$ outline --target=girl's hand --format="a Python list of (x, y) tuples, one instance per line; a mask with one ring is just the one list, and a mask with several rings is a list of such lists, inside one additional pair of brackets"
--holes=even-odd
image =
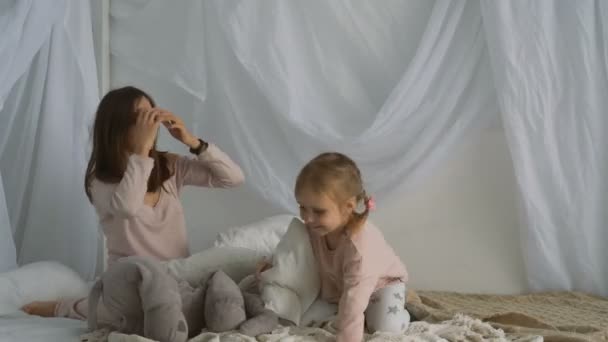
[(199, 140), (188, 131), (182, 119), (177, 116), (169, 111), (163, 109), (159, 109), (161, 116), (161, 120), (163, 124), (167, 129), (171, 135), (173, 137), (186, 145), (191, 148), (197, 148), (200, 144)]
[(130, 138), (134, 153), (147, 157), (150, 151), (154, 146), (160, 122), (160, 112), (153, 110), (137, 113), (136, 122), (131, 131)]
[(258, 282), (260, 281), (261, 277), (261, 273), (273, 267), (272, 263), (268, 260), (269, 259), (264, 258), (257, 264), (256, 268), (255, 277)]

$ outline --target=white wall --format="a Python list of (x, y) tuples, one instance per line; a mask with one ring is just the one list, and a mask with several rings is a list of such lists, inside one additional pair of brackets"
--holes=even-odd
[[(415, 188), (399, 196), (388, 206), (379, 208), (371, 217), (381, 228), (390, 242), (406, 263), (411, 274), (411, 284), (414, 288), (471, 292), (515, 293), (525, 291), (525, 279), (518, 238), (518, 220), (516, 206), (516, 189), (512, 167), (502, 130), (494, 127), (478, 136), (474, 136)], [(217, 233), (232, 226), (246, 224), (280, 212), (245, 186), (234, 190), (189, 189), (182, 195), (190, 234), (190, 244), (193, 251), (200, 250), (211, 245)], [(159, 80), (146, 77), (132, 67), (111, 59), (111, 79), (112, 87), (128, 84), (140, 86), (150, 92), (162, 106), (168, 106), (178, 114), (186, 115), (195, 109), (187, 107), (190, 99), (164, 88)], [(412, 16), (412, 27), (424, 27), (431, 5), (412, 2), (421, 6), (419, 10), (424, 15)], [(182, 152), (187, 151), (164, 136), (160, 140), (161, 148)], [(412, 39), (412, 54), (418, 41)], [(413, 32), (413, 36), (420, 36), (420, 32)]]
[(501, 130), (495, 129), (471, 138), (441, 166), (413, 191), (407, 193), (388, 207), (379, 209), (375, 221), (383, 228), (387, 238), (397, 249), (411, 272), (412, 284), (416, 288), (470, 292), (516, 293), (525, 291), (525, 278), (522, 256), (519, 245), (519, 225), (515, 181), (505, 139)]

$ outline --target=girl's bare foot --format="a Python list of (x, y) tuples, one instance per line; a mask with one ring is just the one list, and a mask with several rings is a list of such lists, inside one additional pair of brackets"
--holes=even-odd
[(29, 314), (44, 317), (55, 317), (55, 310), (58, 303), (57, 301), (36, 301), (26, 305), (21, 308), (21, 310)]

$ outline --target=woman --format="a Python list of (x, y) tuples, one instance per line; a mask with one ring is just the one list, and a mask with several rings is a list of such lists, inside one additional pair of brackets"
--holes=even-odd
[[(152, 98), (141, 90), (130, 86), (110, 91), (100, 102), (96, 115), (93, 136), (93, 148), (85, 179), (85, 190), (98, 215), (106, 240), (109, 268), (119, 258), (133, 255), (154, 257), (159, 260), (167, 260), (189, 256), (185, 220), (179, 194), (184, 185), (229, 188), (240, 184), (245, 180), (242, 171), (231, 159), (216, 146), (192, 135), (187, 129), (181, 119), (171, 112), (156, 107)], [(43, 316), (53, 316), (86, 319), (87, 307), (86, 299), (35, 302), (22, 307), (26, 313)], [(156, 138), (161, 124), (168, 130), (172, 137), (185, 144), (196, 157), (192, 159), (170, 153), (156, 151)], [(100, 320), (104, 314), (100, 312)]]

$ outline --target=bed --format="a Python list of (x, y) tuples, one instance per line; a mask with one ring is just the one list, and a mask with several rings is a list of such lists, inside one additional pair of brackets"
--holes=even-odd
[[(562, 342), (566, 341), (583, 342), (608, 341), (608, 300), (580, 293), (570, 292), (555, 292), (516, 296), (467, 294), (444, 292), (420, 291), (410, 291), (407, 308), (417, 320), (402, 334), (376, 334), (366, 336), (366, 341), (473, 341)], [(0, 274), (0, 342), (33, 341), (60, 342), (137, 342), (150, 341), (140, 337), (102, 331), (86, 332), (86, 323), (68, 319), (31, 317), (17, 310), (22, 305), (33, 300), (46, 300), (70, 294), (86, 295), (89, 287), (75, 273), (60, 264), (44, 262), (25, 266), (14, 272)], [(255, 262), (262, 257), (272, 255), (294, 216), (283, 215), (265, 220), (245, 227), (236, 227), (219, 235), (214, 248), (196, 254), (189, 258), (169, 263), (169, 269), (182, 279), (195, 283), (214, 269), (223, 268), (232, 278), (242, 278), (255, 270)], [(303, 327), (279, 327), (270, 334), (259, 336), (255, 339), (232, 332), (220, 334), (205, 332), (193, 338), (190, 342), (229, 342), (274, 341), (292, 342), (315, 341), (333, 341), (335, 330), (330, 319), (311, 319), (303, 320)]]
[(5, 314), (0, 316), (0, 342), (76, 342), (80, 341), (80, 336), (86, 333), (86, 324), (83, 322), (69, 319), (55, 318), (45, 318), (29, 316), (21, 312), (17, 311), (11, 314)]
[(0, 273), (0, 342), (76, 342), (80, 340), (79, 336), (87, 332), (84, 322), (69, 319), (57, 318), (44, 318), (28, 315), (19, 310), (21, 306), (35, 300), (51, 300), (61, 297), (78, 296), (86, 296), (90, 285), (83, 281), (80, 276), (67, 267), (55, 262), (36, 262), (8, 272)]

